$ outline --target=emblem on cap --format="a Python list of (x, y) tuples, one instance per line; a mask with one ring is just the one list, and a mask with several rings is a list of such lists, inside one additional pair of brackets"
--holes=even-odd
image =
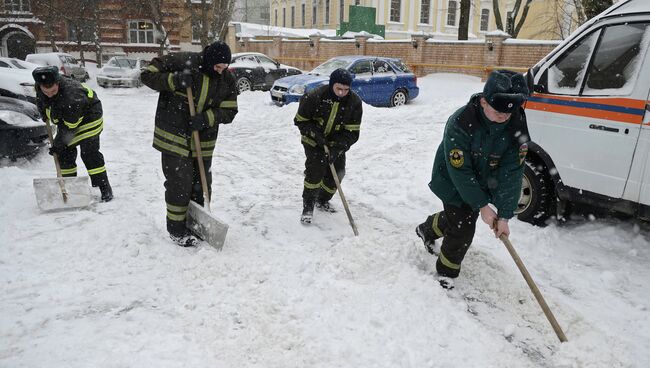
[(463, 166), (464, 162), (464, 155), (462, 150), (458, 149), (452, 149), (449, 154), (449, 160), (451, 164), (454, 168), (459, 168)]

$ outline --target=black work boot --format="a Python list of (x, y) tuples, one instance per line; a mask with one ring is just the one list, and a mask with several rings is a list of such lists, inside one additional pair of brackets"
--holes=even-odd
[(423, 241), (425, 249), (432, 255), (437, 256), (440, 252), (440, 246), (433, 240), (427, 239), (425, 230), (426, 222), (417, 226), (415, 230), (417, 236)]
[(101, 195), (101, 201), (103, 202), (107, 202), (113, 199), (113, 192), (111, 187), (107, 180), (104, 183), (100, 184), (99, 189), (100, 187)]
[(197, 245), (199, 241), (195, 236), (188, 232), (186, 234), (182, 235), (177, 235), (170, 233), (170, 237), (173, 242), (177, 245), (183, 247), (192, 247), (197, 246)]
[(306, 224), (310, 224), (312, 221), (315, 202), (315, 200), (313, 199), (303, 199), (303, 209), (302, 214), (300, 219), (301, 223)]
[(316, 208), (324, 212), (334, 213), (338, 211), (330, 204), (330, 201), (326, 200), (321, 200), (319, 199), (316, 203)]

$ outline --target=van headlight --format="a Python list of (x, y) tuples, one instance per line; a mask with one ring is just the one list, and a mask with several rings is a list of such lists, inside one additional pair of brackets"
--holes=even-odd
[(304, 94), (305, 90), (305, 86), (303, 85), (295, 85), (288, 91), (292, 94), (297, 94), (301, 95)]

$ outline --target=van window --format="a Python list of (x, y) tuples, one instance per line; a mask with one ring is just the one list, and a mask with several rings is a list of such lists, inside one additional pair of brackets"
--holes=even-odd
[(596, 44), (600, 31), (596, 31), (574, 44), (566, 53), (559, 57), (549, 69), (548, 82), (548, 89), (550, 93), (565, 94), (579, 94), (589, 58)]
[[(587, 95), (618, 94), (627, 94), (631, 93), (638, 73), (650, 40), (650, 28), (647, 23), (629, 23), (607, 27), (604, 31), (587, 75), (586, 83), (583, 94)], [(619, 91), (611, 91), (613, 89)]]

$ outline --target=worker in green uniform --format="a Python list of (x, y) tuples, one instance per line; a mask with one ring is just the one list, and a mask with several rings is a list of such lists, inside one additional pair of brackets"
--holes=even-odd
[[(483, 92), (473, 95), (465, 106), (456, 111), (447, 121), (443, 138), (436, 154), (429, 188), (443, 203), (443, 210), (430, 216), (421, 224), (416, 227), (416, 233), (423, 241), (428, 252), (437, 256), (436, 268), (441, 286), (447, 289), (453, 288), (453, 279), (459, 276), (462, 262), (474, 236), (478, 215), (492, 229), (497, 237), (510, 234), (508, 220), (512, 218), (517, 207), (521, 189), (523, 170), (528, 138), (525, 113), (522, 105), (529, 93), (524, 75), (504, 70), (491, 72), (486, 82)], [(439, 248), (435, 241), (440, 238), (444, 238)]]

